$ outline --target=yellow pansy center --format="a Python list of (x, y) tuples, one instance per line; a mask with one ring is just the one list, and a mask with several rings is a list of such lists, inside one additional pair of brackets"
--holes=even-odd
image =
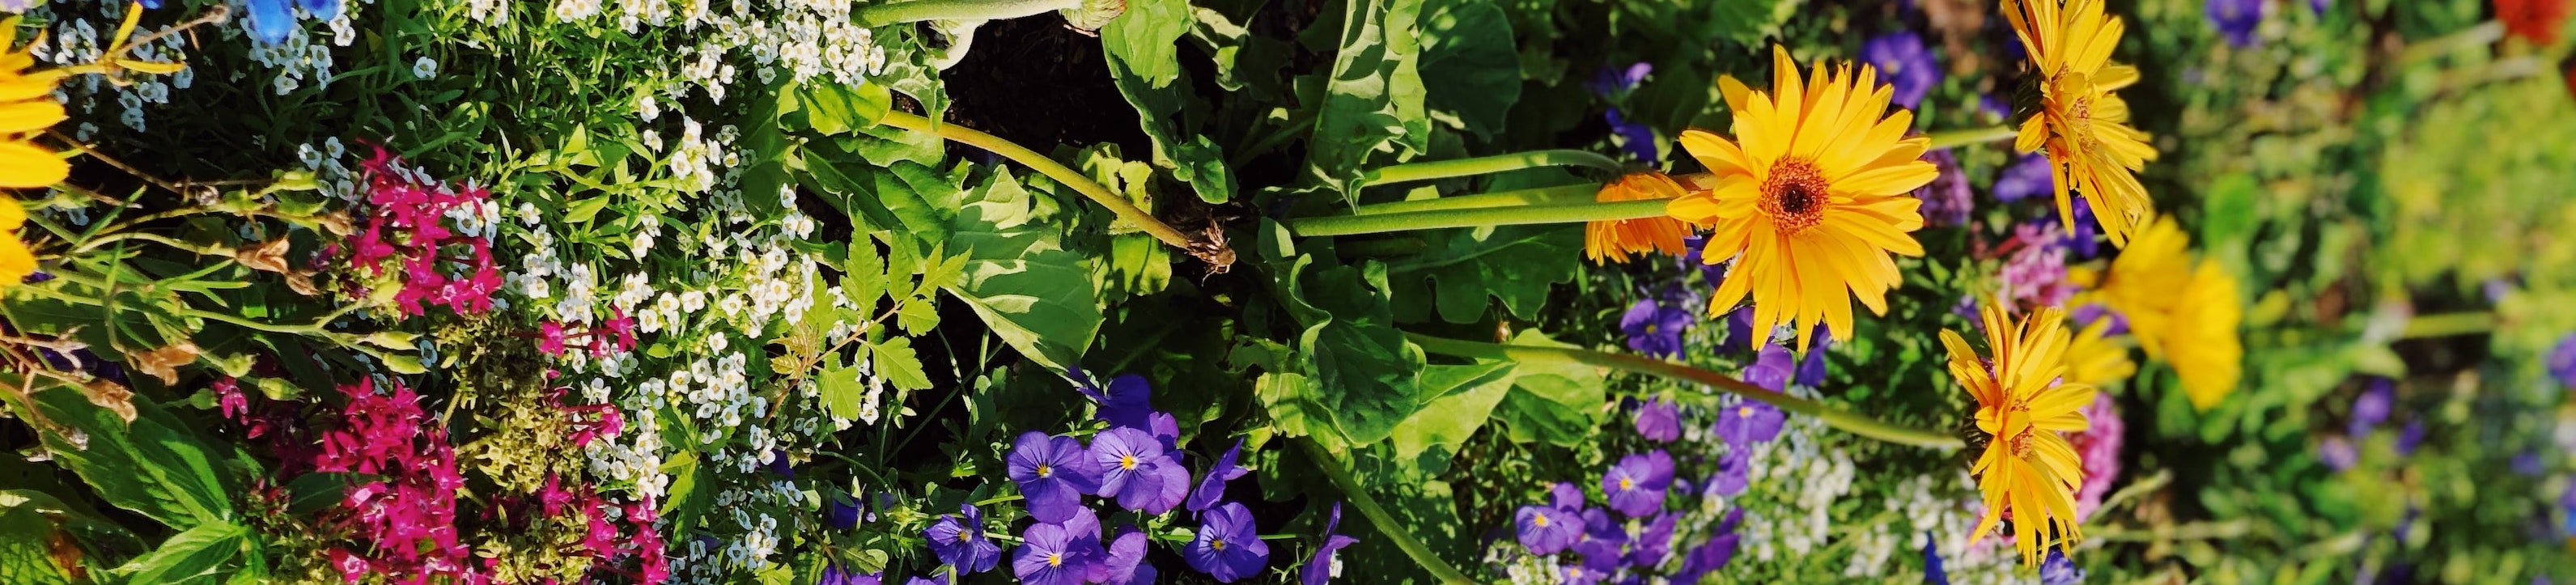
[(1750, 418), (1753, 414), (1749, 406), (1740, 406), (1738, 410), (1739, 417), (1746, 418)]
[(1226, 545), (1225, 541), (1221, 538), (1211, 539), (1211, 546), (1214, 550), (1221, 551), (1225, 549)]
[(1049, 553), (1046, 557), (1047, 564), (1051, 567), (1060, 566), (1062, 563), (1062, 555), (1059, 553)]
[(1550, 522), (1548, 516), (1543, 513), (1534, 514), (1533, 523), (1536, 527), (1544, 528), (1548, 526)]
[(1773, 163), (1761, 187), (1761, 195), (1756, 207), (1771, 218), (1782, 234), (1795, 234), (1821, 223), (1824, 208), (1828, 202), (1829, 185), (1822, 170), (1811, 161), (1795, 158), (1783, 158)]
[(1035, 473), (1038, 477), (1043, 478), (1051, 476), (1052, 468), (1049, 464), (1041, 464), (1036, 467)]
[(1625, 477), (1619, 478), (1618, 486), (1620, 490), (1625, 491), (1630, 490), (1634, 488), (1634, 482), (1633, 478)]
[(1137, 462), (1133, 454), (1121, 455), (1120, 465), (1123, 470), (1133, 470)]

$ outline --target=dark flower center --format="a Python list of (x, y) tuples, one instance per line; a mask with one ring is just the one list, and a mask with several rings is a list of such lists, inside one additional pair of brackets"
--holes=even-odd
[(1767, 178), (1761, 187), (1761, 198), (1757, 204), (1758, 208), (1773, 219), (1782, 234), (1795, 234), (1820, 223), (1827, 200), (1829, 185), (1820, 168), (1810, 161), (1786, 157), (1774, 163)]

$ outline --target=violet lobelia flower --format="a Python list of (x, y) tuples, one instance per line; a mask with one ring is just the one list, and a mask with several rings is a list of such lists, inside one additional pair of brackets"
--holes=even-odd
[(1099, 549), (1097, 538), (1083, 539), (1064, 526), (1042, 523), (1029, 526), (1022, 534), (1023, 542), (1014, 553), (1013, 572), (1024, 583), (1032, 585), (1079, 585), (1090, 582), (1105, 553)]
[(1187, 500), (1187, 509), (1196, 512), (1203, 511), (1212, 506), (1223, 497), (1226, 483), (1249, 473), (1246, 469), (1237, 464), (1244, 441), (1239, 438), (1205, 473)]
[(1582, 539), (1581, 511), (1577, 510), (1568, 510), (1552, 506), (1529, 505), (1520, 507), (1515, 516), (1516, 535), (1518, 542), (1533, 555), (1551, 555), (1567, 550)]
[(2347, 434), (2357, 438), (2368, 435), (2372, 428), (2387, 420), (2391, 412), (2394, 401), (2393, 381), (2385, 378), (2374, 378), (2366, 390), (2359, 395), (2353, 404), (2347, 427)]
[(1192, 541), (1182, 550), (1184, 559), (1195, 569), (1208, 574), (1220, 583), (1227, 583), (1257, 575), (1267, 564), (1268, 546), (1260, 540), (1251, 514), (1242, 504), (1229, 502), (1208, 510), (1202, 517), (1202, 524)]
[(1180, 504), (1187, 494), (1189, 478), (1187, 471), (1163, 451), (1159, 440), (1142, 430), (1126, 427), (1117, 427), (1101, 433), (1094, 438), (1090, 450), (1091, 466), (1101, 472), (1095, 495), (1114, 498), (1125, 509), (1159, 515)]
[(1300, 573), (1300, 585), (1323, 585), (1338, 572), (1339, 563), (1336, 559), (1336, 551), (1358, 542), (1356, 538), (1335, 533), (1341, 516), (1341, 503), (1336, 502), (1331, 509), (1326, 529), (1324, 542), (1303, 566)]
[(2266, 0), (2207, 0), (2205, 6), (2206, 15), (2211, 23), (2232, 46), (2241, 48), (2253, 45), (2256, 41), (2255, 33), (2264, 16)]
[(1123, 526), (1107, 547), (1102, 582), (1108, 585), (1149, 584), (1156, 582), (1157, 572), (1152, 566), (1143, 563), (1150, 544), (1150, 537), (1133, 526)]
[(1928, 224), (1935, 226), (1956, 226), (1966, 224), (1974, 207), (1973, 193), (1953, 154), (1947, 149), (1925, 152), (1922, 159), (1933, 163), (1938, 173), (1933, 181), (1915, 190), (1914, 195), (1921, 200), (1920, 213)]
[(1074, 437), (1051, 437), (1035, 430), (1021, 435), (1006, 458), (1009, 477), (1017, 484), (1026, 501), (1030, 515), (1041, 522), (1060, 523), (1072, 517), (1082, 495), (1100, 492), (1099, 472), (1090, 455)]
[(923, 532), (934, 555), (944, 563), (953, 566), (959, 573), (972, 574), (993, 568), (1000, 558), (1000, 548), (986, 536), (983, 526), (983, 513), (972, 504), (961, 504), (961, 515), (945, 515)]
[(2547, 369), (2563, 388), (2576, 388), (2576, 334), (2570, 334), (2559, 341), (2547, 361)]
[(1611, 508), (1629, 517), (1642, 517), (1654, 513), (1663, 506), (1666, 488), (1671, 484), (1673, 473), (1673, 460), (1664, 450), (1658, 449), (1647, 453), (1627, 455), (1605, 473), (1601, 485)]
[(1627, 337), (1627, 347), (1644, 355), (1655, 357), (1671, 357), (1679, 354), (1682, 347), (1681, 336), (1694, 319), (1690, 312), (1676, 304), (1667, 304), (1655, 297), (1641, 298), (1628, 309), (1621, 319), (1621, 326)]
[(1642, 403), (1637, 410), (1634, 423), (1636, 431), (1643, 437), (1659, 442), (1670, 442), (1678, 439), (1681, 432), (1680, 413), (1677, 405), (1660, 398), (1655, 398)]
[(2050, 162), (2043, 155), (2034, 153), (2021, 156), (2017, 161), (2000, 172), (1991, 187), (1992, 196), (1999, 201), (2012, 202), (2036, 195), (2053, 193), (2054, 183)]
[(1860, 60), (1876, 67), (1881, 75), (1880, 79), (1889, 84), (1893, 90), (1892, 102), (1910, 109), (1917, 108), (1933, 86), (1938, 84), (1942, 75), (1933, 55), (1925, 46), (1920, 36), (1913, 32), (1899, 30), (1866, 40), (1860, 51)]
[(1776, 407), (1764, 402), (1748, 399), (1740, 399), (1737, 403), (1722, 410), (1714, 429), (1718, 436), (1732, 448), (1749, 448), (1756, 444), (1773, 440), (1779, 435), (1785, 420), (1785, 414)]

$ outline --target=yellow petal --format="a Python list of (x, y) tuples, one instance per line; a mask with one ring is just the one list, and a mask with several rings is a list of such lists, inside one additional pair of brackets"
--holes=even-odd
[(49, 187), (67, 178), (69, 165), (54, 153), (25, 142), (0, 142), (0, 188), (36, 188)]

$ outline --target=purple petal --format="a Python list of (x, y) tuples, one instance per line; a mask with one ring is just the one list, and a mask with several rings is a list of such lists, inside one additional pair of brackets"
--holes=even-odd
[(1243, 475), (1248, 472), (1236, 464), (1245, 440), (1240, 439), (1219, 458), (1217, 462), (1209, 468), (1187, 500), (1187, 509), (1196, 512), (1205, 510), (1222, 498), (1226, 482)]

